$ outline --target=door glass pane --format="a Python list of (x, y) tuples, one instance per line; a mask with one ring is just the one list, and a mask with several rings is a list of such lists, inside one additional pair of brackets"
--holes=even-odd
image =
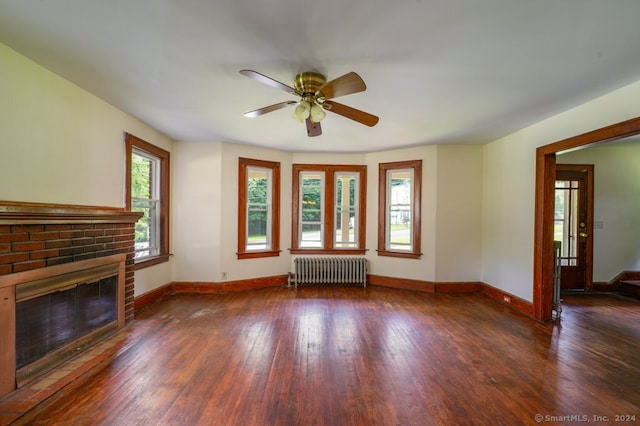
[(557, 180), (555, 187), (554, 224), (554, 241), (562, 241), (562, 251), (560, 260), (562, 266), (577, 266), (578, 224), (578, 199), (579, 181), (575, 180)]
[(335, 179), (336, 196), (335, 207), (335, 248), (357, 247), (355, 236), (357, 232), (356, 228), (358, 221), (356, 217), (357, 207), (357, 197), (358, 191), (357, 187), (358, 183), (357, 174), (337, 173)]
[(412, 234), (411, 230), (412, 224), (411, 212), (412, 176), (412, 170), (393, 170), (388, 172), (388, 194), (387, 198), (388, 202), (387, 217), (388, 228), (387, 249), (412, 251)]

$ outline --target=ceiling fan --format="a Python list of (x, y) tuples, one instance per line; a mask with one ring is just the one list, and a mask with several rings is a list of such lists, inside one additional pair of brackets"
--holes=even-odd
[(247, 117), (255, 117), (293, 105), (297, 105), (292, 116), (300, 122), (305, 121), (309, 137), (318, 136), (322, 134), (320, 122), (326, 115), (325, 110), (329, 111), (371, 127), (376, 125), (380, 119), (376, 116), (365, 112), (333, 101), (334, 98), (366, 90), (366, 85), (360, 76), (354, 72), (350, 72), (342, 76), (327, 82), (324, 75), (314, 72), (303, 72), (297, 75), (294, 80), (294, 88), (252, 70), (239, 70), (241, 74), (260, 82), (300, 97), (299, 101), (285, 101), (243, 113)]

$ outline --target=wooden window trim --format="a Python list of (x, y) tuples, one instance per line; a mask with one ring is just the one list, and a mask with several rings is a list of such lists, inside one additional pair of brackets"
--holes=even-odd
[[(379, 256), (383, 256), (403, 258), (418, 259), (422, 256), (421, 249), (421, 197), (422, 167), (422, 160), (410, 160), (408, 161), (392, 162), (379, 164), (378, 215), (378, 245), (377, 252)], [(387, 205), (387, 172), (391, 170), (401, 170), (404, 169), (413, 169), (412, 223), (412, 230), (413, 247), (412, 251), (405, 251), (389, 250), (386, 248), (387, 228), (386, 203)]]
[[(268, 161), (245, 158), (239, 158), (238, 203), (238, 235), (237, 239), (238, 243), (236, 255), (238, 259), (247, 259), (279, 256), (280, 250), (280, 163)], [(272, 174), (271, 178), (272, 191), (271, 196), (272, 207), (271, 234), (271, 249), (260, 251), (246, 251), (246, 229), (247, 197), (246, 185), (247, 171), (247, 167), (258, 167), (271, 170)]]
[[(367, 165), (334, 165), (312, 164), (293, 164), (292, 211), (292, 232), (290, 253), (295, 254), (349, 254), (353, 255), (366, 253), (366, 190), (367, 178), (366, 173)], [(300, 172), (306, 171), (319, 172), (325, 172), (325, 204), (323, 220), (324, 224), (324, 247), (303, 248), (299, 247), (298, 235), (300, 214), (299, 207), (300, 188), (299, 181)], [(334, 230), (335, 176), (337, 172), (359, 173), (359, 186), (358, 231), (358, 248), (334, 248)]]
[(126, 168), (125, 179), (125, 208), (131, 212), (132, 204), (131, 179), (132, 155), (134, 148), (144, 151), (158, 158), (160, 162), (160, 186), (159, 193), (161, 202), (160, 221), (159, 251), (158, 255), (146, 257), (135, 262), (135, 266), (136, 270), (163, 263), (168, 261), (170, 256), (169, 249), (170, 239), (169, 219), (170, 193), (169, 187), (170, 167), (170, 153), (167, 151), (141, 139), (129, 133), (125, 133)]

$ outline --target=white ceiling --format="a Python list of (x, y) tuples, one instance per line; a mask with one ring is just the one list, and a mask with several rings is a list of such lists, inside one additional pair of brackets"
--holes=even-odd
[[(0, 41), (92, 93), (179, 141), (225, 141), (293, 151), (365, 152), (423, 144), (448, 143), (483, 144), (640, 79), (640, 0), (253, 0), (0, 0)], [(367, 91), (342, 97), (336, 101), (380, 116), (380, 122), (372, 129), (332, 113), (322, 122), (323, 136), (308, 139), (304, 125), (290, 118), (293, 108), (276, 111), (256, 118), (245, 118), (243, 112), (294, 98), (288, 94), (238, 74), (239, 69), (253, 69), (291, 86), (298, 71), (319, 71), (330, 80), (353, 70), (367, 83)]]

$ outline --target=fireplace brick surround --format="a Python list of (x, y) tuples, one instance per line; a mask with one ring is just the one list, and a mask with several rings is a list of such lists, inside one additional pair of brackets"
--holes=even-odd
[(0, 201), (0, 275), (4, 275), (117, 254), (125, 254), (125, 323), (131, 322), (134, 317), (134, 227), (141, 214), (117, 208)]

